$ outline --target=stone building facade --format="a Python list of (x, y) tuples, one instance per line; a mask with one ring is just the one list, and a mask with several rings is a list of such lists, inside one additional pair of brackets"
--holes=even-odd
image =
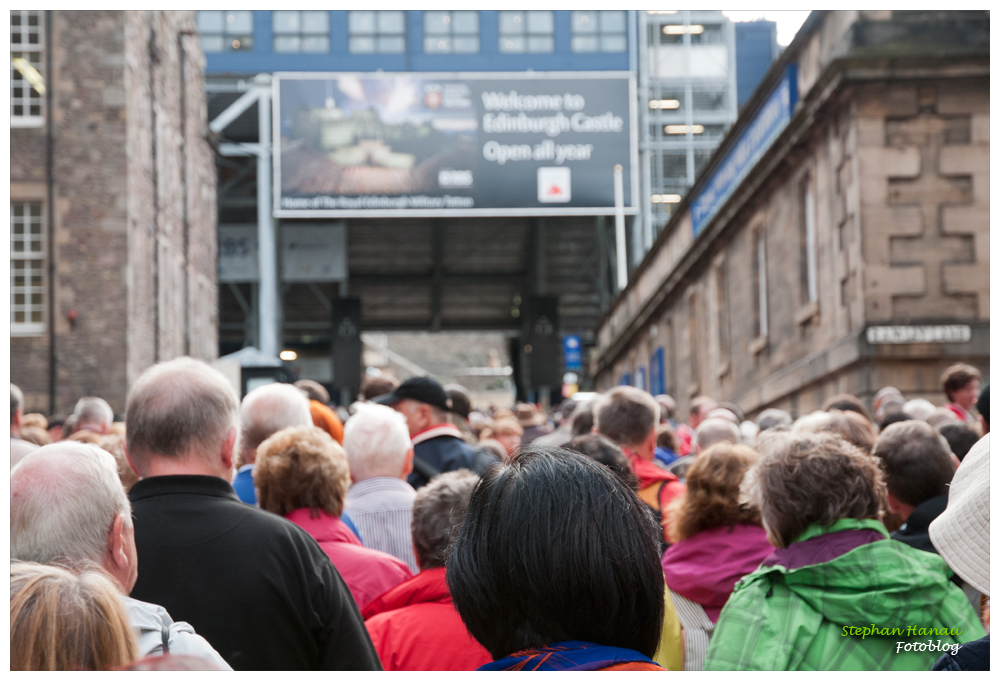
[[(909, 398), (922, 397), (943, 404), (939, 375), (956, 360), (971, 363), (989, 377), (989, 16), (985, 12), (815, 11), (764, 81), (680, 208), (602, 320), (593, 362), (600, 390), (627, 382), (675, 396), (682, 416), (699, 393), (736, 402), (751, 416), (766, 407), (779, 407), (798, 415), (817, 409), (829, 396), (848, 391), (868, 401), (879, 388), (893, 384)], [(695, 234), (693, 209), (717, 174), (727, 172), (727, 157), (753, 132), (784, 77), (798, 97), (784, 126)]]
[[(47, 90), (34, 110), (11, 108), (11, 198), (12, 244), (11, 380), (25, 391), (26, 410), (65, 414), (82, 395), (104, 396), (118, 413), (123, 413), (128, 385), (150, 364), (184, 354), (211, 360), (217, 356), (216, 192), (213, 152), (206, 139), (207, 115), (203, 83), (204, 63), (193, 12), (114, 11), (13, 11), (11, 32), (20, 31), (19, 40), (35, 49), (34, 62)], [(36, 249), (37, 261), (24, 279), (14, 279), (21, 267), (22, 249)], [(28, 87), (24, 75), (15, 73), (15, 86)]]

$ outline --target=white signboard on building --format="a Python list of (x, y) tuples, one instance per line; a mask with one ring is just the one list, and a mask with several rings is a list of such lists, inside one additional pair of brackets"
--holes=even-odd
[(220, 283), (236, 283), (255, 282), (259, 280), (258, 265), (257, 230), (257, 224), (220, 225), (218, 229), (218, 274)]
[(965, 343), (971, 341), (971, 328), (967, 325), (897, 325), (893, 326), (873, 326), (868, 328), (866, 332), (867, 341), (871, 344), (901, 344), (924, 343)]
[(304, 225), (292, 225), (284, 223), (281, 230), (282, 242), (281, 252), (282, 280), (288, 282), (316, 282), (341, 281), (347, 278), (346, 254), (347, 246), (346, 224), (342, 222), (330, 223)]

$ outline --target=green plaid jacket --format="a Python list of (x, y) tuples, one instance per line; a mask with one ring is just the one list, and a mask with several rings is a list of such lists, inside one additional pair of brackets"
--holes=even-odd
[[(876, 529), (887, 538), (855, 548), (829, 562), (788, 570), (781, 565), (761, 568), (740, 580), (722, 611), (709, 647), (704, 669), (713, 670), (929, 670), (942, 650), (897, 651), (897, 643), (939, 641), (943, 644), (966, 643), (986, 635), (976, 613), (961, 590), (949, 581), (952, 572), (938, 555), (914, 549), (889, 537), (878, 521), (844, 519), (825, 529), (815, 524), (795, 541), (802, 541), (826, 533), (852, 529)], [(886, 635), (845, 635), (844, 626), (899, 629)], [(907, 635), (907, 627), (961, 630), (943, 634)]]

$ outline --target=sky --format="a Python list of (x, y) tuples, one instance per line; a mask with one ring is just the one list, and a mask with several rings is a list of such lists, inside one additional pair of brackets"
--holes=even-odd
[(743, 10), (727, 11), (722, 12), (732, 21), (754, 21), (762, 19), (777, 22), (777, 43), (783, 47), (789, 44), (809, 14), (810, 10), (772, 10), (768, 11), (754, 10)]

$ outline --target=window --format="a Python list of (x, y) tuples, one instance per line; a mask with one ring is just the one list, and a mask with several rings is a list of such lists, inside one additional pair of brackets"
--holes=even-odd
[(44, 125), (44, 86), (42, 79), (44, 70), (43, 59), (44, 39), (43, 16), (41, 11), (14, 10), (10, 12), (11, 68), (11, 110), (11, 125), (15, 127), (30, 127)]
[(719, 352), (720, 373), (728, 367), (729, 348), (730, 344), (728, 298), (726, 289), (727, 283), (725, 263), (722, 259), (715, 268), (715, 286)]
[(552, 11), (499, 11), (499, 31), (498, 48), (501, 53), (549, 53), (554, 51), (554, 24)]
[(659, 42), (664, 45), (675, 44), (683, 44), (685, 35), (690, 35), (690, 45), (722, 44), (723, 40), (722, 28), (721, 24), (694, 24), (686, 26), (681, 24), (668, 24), (662, 26), (660, 30)]
[(578, 11), (572, 11), (571, 18), (572, 37), (571, 44), (572, 52), (625, 52), (627, 48), (625, 12), (620, 10), (614, 11)]
[(231, 10), (227, 11), (213, 10), (197, 11), (197, 22), (203, 51), (207, 53), (233, 51), (248, 51), (253, 49), (253, 12), (248, 10)]
[(404, 12), (400, 10), (390, 11), (350, 11), (348, 16), (349, 38), (349, 52), (354, 53), (373, 53), (396, 54), (405, 52), (405, 25)]
[(477, 11), (425, 11), (423, 15), (424, 19), (424, 52), (428, 54), (459, 53), (478, 53), (480, 49), (479, 28), (479, 16)]
[(762, 228), (755, 232), (755, 253), (753, 263), (753, 274), (756, 297), (754, 309), (755, 313), (756, 330), (758, 338), (767, 336), (768, 328), (767, 293), (766, 268), (766, 255), (765, 236)]
[(700, 364), (698, 334), (698, 297), (696, 292), (692, 292), (689, 296), (688, 301), (688, 327), (690, 378), (690, 391), (692, 394), (698, 392), (698, 388), (700, 373)]
[(692, 97), (693, 111), (722, 111), (726, 109), (726, 98), (727, 92), (726, 88), (720, 88), (704, 86), (693, 88)]
[(273, 52), (284, 53), (322, 53), (329, 52), (329, 13), (325, 11), (272, 11), (273, 29)]
[(32, 334), (44, 331), (44, 265), (45, 253), (42, 228), (42, 202), (11, 201), (11, 234), (10, 238), (11, 268), (10, 276), (11, 332), (19, 334)]
[(808, 176), (799, 185), (799, 199), (800, 217), (799, 221), (800, 243), (800, 279), (801, 301), (804, 305), (818, 300), (814, 201), (811, 187)]

